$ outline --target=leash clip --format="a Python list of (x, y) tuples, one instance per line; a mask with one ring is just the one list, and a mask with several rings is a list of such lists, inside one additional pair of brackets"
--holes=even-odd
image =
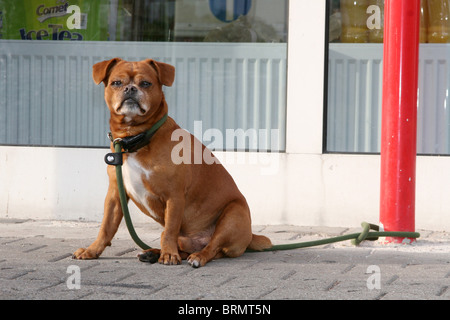
[(112, 142), (116, 152), (114, 153), (107, 153), (104, 158), (105, 163), (109, 165), (118, 166), (124, 165), (123, 164), (123, 152), (120, 152), (120, 149), (116, 148), (117, 144), (121, 146), (122, 146), (122, 138), (118, 138), (114, 139), (112, 134), (110, 131), (107, 135), (110, 141)]
[(124, 140), (121, 138), (116, 138), (115, 140), (112, 134), (112, 132), (108, 132), (107, 136), (109, 140), (113, 143), (114, 147), (117, 143), (120, 143)]
[(120, 153), (107, 153), (105, 156), (104, 160), (106, 164), (116, 166), (123, 165), (123, 159), (122, 152), (118, 152)]

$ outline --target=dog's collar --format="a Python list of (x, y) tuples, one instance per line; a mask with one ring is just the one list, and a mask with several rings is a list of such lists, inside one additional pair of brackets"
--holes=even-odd
[(114, 146), (119, 143), (124, 151), (130, 153), (135, 152), (141, 148), (149, 144), (151, 139), (160, 127), (164, 124), (168, 117), (168, 115), (166, 114), (158, 121), (147, 131), (137, 135), (123, 138), (118, 138), (114, 139), (112, 134), (110, 131), (108, 134), (109, 139), (113, 142)]

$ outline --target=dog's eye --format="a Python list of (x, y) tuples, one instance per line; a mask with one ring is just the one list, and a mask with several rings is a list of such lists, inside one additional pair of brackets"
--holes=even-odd
[(147, 88), (149, 87), (153, 84), (147, 81), (142, 81), (140, 84), (141, 87), (146, 88)]
[(111, 82), (111, 85), (114, 86), (121, 86), (122, 84), (122, 82), (118, 80), (116, 81)]

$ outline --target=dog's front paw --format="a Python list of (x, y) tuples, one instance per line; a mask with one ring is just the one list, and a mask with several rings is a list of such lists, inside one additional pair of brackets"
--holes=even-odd
[(158, 261), (160, 264), (169, 265), (177, 265), (181, 264), (181, 260), (182, 260), (178, 252), (176, 253), (167, 253), (161, 252), (160, 257)]
[(90, 259), (97, 259), (99, 256), (100, 255), (96, 253), (88, 248), (79, 248), (77, 251), (76, 250), (72, 256), (73, 259), (85, 260)]
[(207, 259), (204, 258), (201, 253), (192, 253), (187, 259), (188, 262), (192, 267), (197, 268), (204, 266), (207, 263)]

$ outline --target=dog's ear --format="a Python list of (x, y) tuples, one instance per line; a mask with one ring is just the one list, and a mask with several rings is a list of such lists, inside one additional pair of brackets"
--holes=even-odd
[(157, 71), (159, 78), (160, 82), (164, 85), (169, 87), (173, 84), (175, 76), (175, 69), (176, 68), (171, 65), (161, 62), (156, 61), (152, 59), (148, 59), (144, 61), (149, 64)]
[(109, 75), (111, 70), (118, 62), (122, 60), (123, 59), (117, 58), (112, 58), (114, 59), (104, 61), (94, 64), (93, 69), (93, 77), (94, 81), (97, 85), (101, 83), (103, 81), (106, 87), (107, 83), (107, 79)]

